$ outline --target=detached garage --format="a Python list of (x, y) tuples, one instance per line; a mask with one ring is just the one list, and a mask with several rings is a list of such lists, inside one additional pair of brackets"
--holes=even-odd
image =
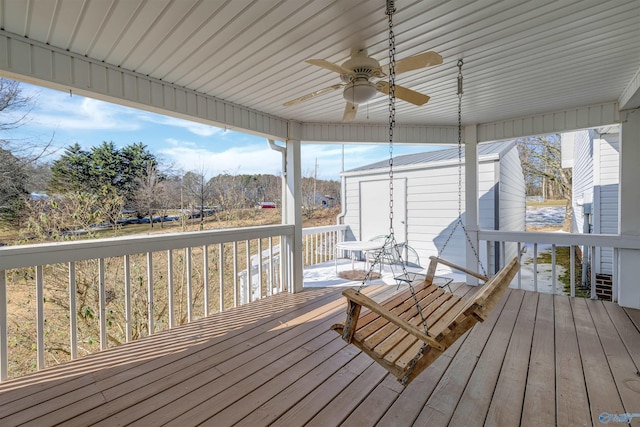
[[(397, 242), (405, 241), (418, 252), (422, 265), (426, 266), (429, 256), (434, 255), (440, 256), (460, 265), (465, 265), (465, 236), (459, 226), (443, 253), (441, 251), (458, 217), (459, 168), (458, 148), (447, 149), (394, 157), (393, 166), (394, 229)], [(519, 231), (525, 231), (525, 190), (524, 179), (515, 141), (478, 144), (479, 204), (479, 221), (481, 229)], [(389, 161), (386, 160), (343, 172), (345, 194), (344, 223), (350, 226), (356, 240), (368, 240), (380, 235), (388, 234), (389, 224)], [(507, 257), (515, 256), (517, 250), (515, 244), (506, 246)], [(500, 247), (490, 247), (490, 259), (499, 254)], [(479, 248), (482, 261), (486, 260), (486, 244)], [(464, 167), (462, 173), (462, 209), (464, 209)]]

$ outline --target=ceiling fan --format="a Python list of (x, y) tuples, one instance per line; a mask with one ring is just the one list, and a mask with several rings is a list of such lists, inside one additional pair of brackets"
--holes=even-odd
[[(312, 59), (306, 60), (307, 63), (339, 73), (342, 82), (310, 93), (284, 103), (283, 106), (288, 107), (330, 92), (343, 88), (343, 98), (347, 101), (342, 121), (347, 122), (355, 119), (359, 104), (365, 103), (374, 97), (377, 92), (389, 94), (389, 83), (384, 80), (373, 80), (387, 76), (389, 72), (389, 65), (381, 66), (378, 61), (370, 57), (366, 49), (353, 49), (350, 59), (340, 65), (321, 59)], [(436, 52), (428, 51), (396, 61), (394, 73), (398, 74), (440, 64), (442, 63), (442, 57)], [(425, 104), (430, 97), (402, 86), (396, 85), (395, 90), (396, 97), (418, 106)]]

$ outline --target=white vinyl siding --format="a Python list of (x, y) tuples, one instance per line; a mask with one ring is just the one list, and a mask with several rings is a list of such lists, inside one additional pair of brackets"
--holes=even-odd
[[(400, 168), (394, 172), (394, 179), (406, 179), (406, 204), (407, 240), (409, 245), (417, 251), (422, 265), (426, 266), (429, 256), (434, 255), (441, 256), (459, 265), (466, 265), (465, 251), (466, 239), (462, 230), (459, 226), (442, 254), (441, 250), (457, 221), (459, 205), (458, 195), (459, 189), (458, 163), (438, 161), (440, 162), (422, 163)], [(500, 177), (498, 165), (501, 160), (498, 153), (491, 153), (483, 156), (479, 155), (478, 175), (479, 201), (479, 224), (482, 229), (495, 229), (495, 210), (497, 181)], [(377, 169), (370, 172), (346, 173), (346, 206), (345, 223), (353, 229), (356, 239), (360, 239), (359, 232), (363, 227), (359, 220), (366, 221), (366, 216), (357, 212), (360, 206), (358, 190), (362, 181), (374, 181), (380, 184), (380, 192), (388, 192), (387, 169)], [(524, 231), (524, 181), (519, 160), (514, 171), (505, 175), (519, 182), (505, 185), (509, 193), (521, 187), (520, 203), (515, 202), (516, 194), (508, 206), (518, 206), (519, 212), (505, 213), (510, 229), (517, 229), (517, 222), (512, 219), (519, 215), (521, 226), (520, 231)], [(507, 150), (509, 163), (518, 158), (516, 144), (503, 144), (500, 148)], [(465, 200), (464, 167), (462, 173), (462, 198), (460, 202), (464, 217)], [(478, 249), (484, 261), (486, 246), (482, 245)], [(388, 213), (388, 208), (385, 204), (379, 208)], [(387, 226), (377, 234), (388, 233)], [(507, 168), (514, 167), (510, 163)]]
[(572, 202), (574, 211), (573, 222), (573, 232), (582, 233), (584, 220), (583, 211), (583, 205), (585, 202), (590, 203), (593, 201), (593, 147), (589, 131), (575, 132), (574, 153), (573, 182)]
[[(500, 160), (499, 169), (500, 176), (499, 179), (499, 212), (499, 229), (507, 231), (521, 231), (525, 230), (526, 205), (524, 195), (526, 191), (524, 182), (521, 162), (518, 153), (517, 149), (512, 149), (503, 155)], [(513, 242), (506, 244), (506, 250), (504, 256), (505, 263), (506, 262), (517, 255), (517, 244)]]
[[(592, 202), (592, 233), (605, 234), (618, 234), (618, 229), (619, 155), (619, 134), (614, 132), (601, 135), (593, 130), (576, 132), (576, 142), (574, 148), (573, 190), (574, 221), (573, 232), (583, 233), (584, 216), (581, 202)], [(595, 264), (597, 273), (608, 274), (613, 274), (613, 250), (609, 248), (597, 248)]]
[[(619, 171), (619, 141), (618, 134), (600, 136), (594, 135), (594, 163), (597, 167), (594, 182), (594, 233), (609, 234), (618, 234), (618, 193)], [(598, 272), (604, 274), (613, 274), (613, 248), (600, 248), (597, 253), (600, 268)]]

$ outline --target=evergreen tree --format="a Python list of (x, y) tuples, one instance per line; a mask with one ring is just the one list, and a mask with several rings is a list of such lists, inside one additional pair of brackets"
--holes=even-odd
[(143, 143), (135, 143), (118, 150), (113, 142), (104, 142), (100, 146), (92, 147), (90, 151), (84, 150), (77, 143), (67, 148), (62, 156), (52, 164), (52, 177), (49, 185), (50, 191), (57, 193), (76, 192), (85, 192), (109, 197), (114, 194), (123, 198), (126, 205), (133, 205), (139, 183), (145, 179), (148, 170), (155, 170), (157, 163), (155, 156), (149, 152)]

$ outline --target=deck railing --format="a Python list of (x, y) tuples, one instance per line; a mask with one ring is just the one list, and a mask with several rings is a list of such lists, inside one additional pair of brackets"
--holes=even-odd
[[(7, 247), (0, 248), (0, 381), (31, 368), (41, 369), (46, 366), (148, 335), (242, 303), (240, 296), (241, 269), (252, 271), (254, 254), (267, 254), (266, 263), (257, 262), (257, 274), (246, 275), (245, 284), (254, 291), (244, 302), (279, 292), (288, 281), (286, 266), (281, 265), (279, 253), (285, 239), (293, 237), (294, 228), (291, 224), (210, 231), (136, 236)], [(9, 350), (34, 346), (34, 355), (21, 354), (10, 360)]]
[[(541, 284), (551, 285), (550, 291), (554, 293), (564, 293), (566, 287), (570, 296), (574, 296), (578, 293), (593, 298), (616, 300), (618, 284), (617, 270), (618, 266), (618, 250), (623, 249), (640, 249), (640, 238), (598, 234), (576, 234), (552, 232), (517, 232), (482, 230), (477, 234), (482, 245), (486, 245), (484, 264), (493, 268), (504, 265), (506, 257), (511, 258), (518, 253), (522, 261), (526, 255), (527, 261), (533, 268), (522, 268), (516, 279), (518, 288), (526, 287), (524, 282), (532, 290), (538, 292)], [(547, 258), (544, 263), (551, 270), (546, 272), (544, 280), (540, 280), (540, 257)], [(525, 271), (532, 271), (532, 277), (522, 277)], [(558, 268), (561, 266), (568, 271), (561, 275)], [(606, 282), (603, 287), (599, 282)]]
[(317, 264), (334, 260), (335, 256), (335, 244), (344, 241), (349, 227), (348, 225), (335, 225), (331, 226), (326, 226), (303, 228), (303, 261), (305, 266)]

